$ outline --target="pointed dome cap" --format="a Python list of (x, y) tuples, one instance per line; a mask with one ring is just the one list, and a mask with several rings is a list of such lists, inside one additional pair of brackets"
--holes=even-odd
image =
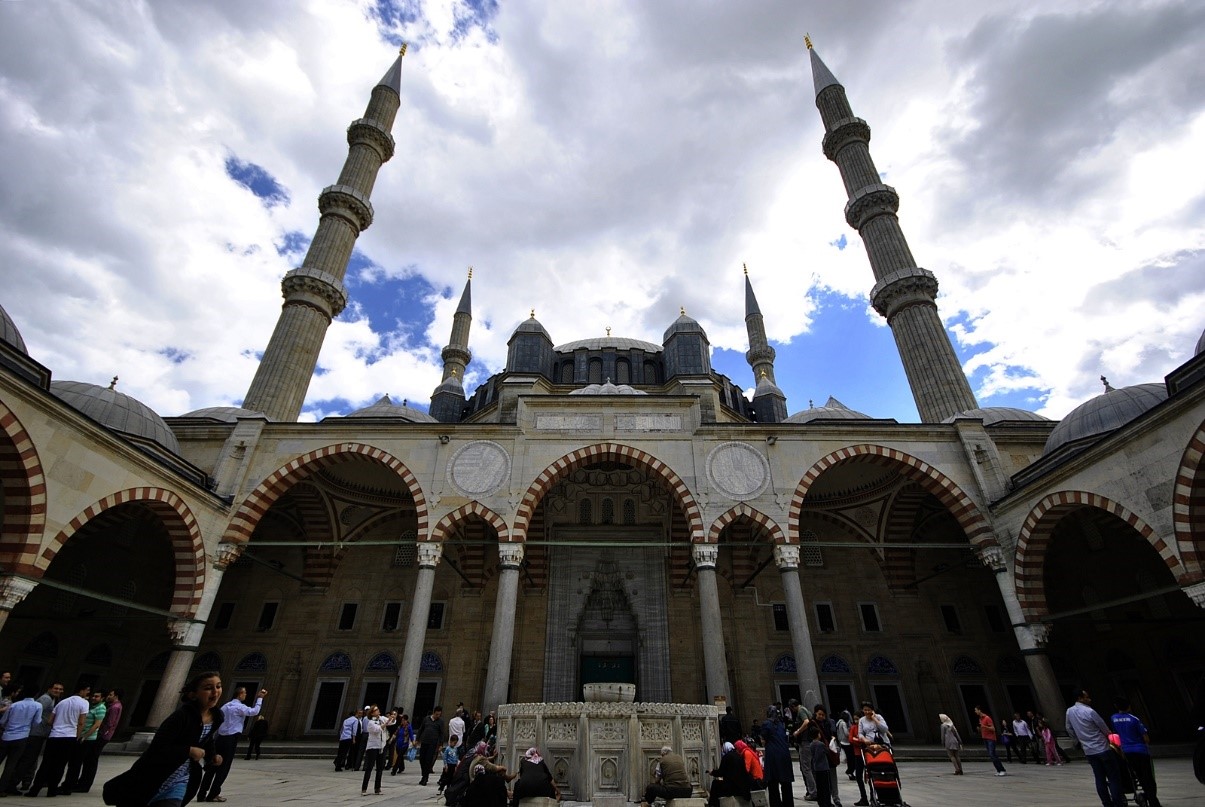
[(545, 328), (535, 317), (533, 309), (529, 318), (521, 322), (516, 328), (511, 339), (520, 334), (533, 333), (540, 334), (551, 341), (551, 338)]
[[(1205, 353), (1205, 330), (1203, 330), (1201, 335), (1198, 340), (1195, 347), (1194, 356)], [(2, 313), (1, 309), (0, 313)]]
[(809, 54), (814, 83), (815, 96), (819, 96), (823, 90), (830, 86), (841, 86), (839, 82), (820, 58), (817, 52), (812, 46), (809, 36), (806, 41)]
[(668, 342), (671, 337), (678, 334), (700, 334), (706, 339), (706, 333), (700, 324), (694, 319), (687, 315), (684, 308), (682, 307), (680, 315), (667, 329), (664, 333), (663, 338), (663, 343)]
[(1045, 456), (1065, 445), (1089, 437), (1106, 434), (1128, 423), (1167, 399), (1167, 391), (1164, 384), (1156, 383), (1141, 384), (1117, 389), (1110, 388), (1106, 383), (1106, 392), (1089, 400), (1072, 410), (1050, 433), (1043, 452)]
[(848, 408), (834, 397), (830, 396), (823, 407), (812, 407), (790, 416), (783, 422), (790, 423), (806, 423), (814, 421), (831, 420), (871, 420), (869, 416), (857, 411)]
[(748, 275), (746, 271), (745, 278), (745, 316), (758, 315), (762, 314)]
[(407, 49), (407, 44), (403, 43), (395, 60), (391, 66), (383, 76), (376, 86), (383, 86), (392, 90), (400, 96), (401, 92), (401, 84), (402, 62)]
[(614, 385), (608, 377), (604, 384), (591, 384), (581, 388), (571, 391), (569, 395), (647, 395), (645, 391), (638, 390), (627, 384)]
[(984, 426), (1006, 421), (1030, 421), (1049, 422), (1050, 419), (1031, 411), (1012, 407), (986, 407), (984, 408), (975, 408), (962, 411), (943, 420), (942, 423), (952, 423), (958, 418), (964, 418), (979, 419), (983, 421)]
[(132, 438), (152, 441), (175, 454), (179, 454), (179, 445), (175, 436), (162, 418), (147, 406), (132, 397), (117, 391), (113, 385), (107, 388), (85, 382), (65, 381), (52, 381), (50, 387), (52, 393), (65, 403), (111, 430)]
[(433, 423), (437, 420), (428, 414), (404, 405), (395, 404), (387, 393), (373, 404), (350, 413), (345, 417), (352, 418), (382, 418), (399, 419), (414, 422)]
[(23, 339), (19, 331), (14, 323), (2, 306), (0, 306), (0, 341), (7, 343), (24, 355), (28, 355), (27, 349)]
[(764, 374), (758, 379), (753, 396), (755, 399), (765, 395), (772, 394), (780, 396), (785, 399), (785, 393), (775, 383), (771, 381), (768, 375)]
[(206, 418), (231, 423), (237, 422), (239, 418), (265, 417), (262, 413), (235, 406), (220, 406), (197, 409), (179, 416), (183, 418)]
[(471, 269), (469, 278), (466, 282), (463, 292), (455, 313), (459, 314), (463, 313), (471, 316), (472, 312), (471, 297)]

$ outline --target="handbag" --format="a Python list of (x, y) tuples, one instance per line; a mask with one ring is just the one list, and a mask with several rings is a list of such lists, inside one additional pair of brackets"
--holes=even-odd
[(750, 798), (752, 807), (769, 807), (769, 802), (768, 791), (764, 789), (759, 790), (752, 790), (750, 793)]
[(417, 747), (411, 746), (406, 753), (407, 759), (409, 761), (415, 761), (417, 758)]

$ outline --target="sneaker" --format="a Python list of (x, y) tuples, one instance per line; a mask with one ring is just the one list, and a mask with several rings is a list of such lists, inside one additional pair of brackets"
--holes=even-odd
[(996, 776), (1001, 777), (1006, 775), (1006, 771), (1000, 771), (995, 773)]

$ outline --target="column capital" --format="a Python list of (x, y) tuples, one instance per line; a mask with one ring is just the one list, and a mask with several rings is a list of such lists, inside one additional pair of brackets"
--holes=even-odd
[(984, 566), (997, 573), (1006, 571), (1007, 565), (1003, 550), (1002, 548), (996, 545), (987, 545), (978, 549), (976, 554), (979, 560)]
[(696, 566), (701, 569), (707, 569), (714, 570), (717, 563), (719, 550), (718, 545), (705, 543), (697, 543), (692, 546), (692, 558)]
[(417, 561), (420, 568), (427, 568), (434, 569), (439, 563), (442, 558), (443, 547), (442, 543), (428, 541), (417, 543)]
[(501, 568), (506, 569), (510, 568), (515, 569), (519, 568), (523, 560), (525, 551), (522, 543), (499, 544), (498, 550)]
[(210, 559), (213, 569), (220, 571), (224, 571), (232, 564), (240, 558), (244, 550), (244, 544), (220, 543), (211, 555)]
[(774, 560), (780, 572), (788, 571), (798, 569), (800, 562), (801, 551), (799, 545), (785, 544), (776, 544), (774, 547)]
[(1188, 595), (1195, 605), (1201, 608), (1205, 608), (1205, 581), (1201, 581), (1184, 587), (1181, 589)]
[(1050, 624), (1043, 622), (1035, 622), (1025, 625), (1033, 639), (1034, 649), (1044, 650), (1048, 644), (1051, 628)]
[(36, 586), (38, 581), (10, 575), (0, 578), (0, 610), (10, 611), (23, 601)]
[(177, 650), (195, 650), (199, 644), (205, 627), (204, 623), (192, 621), (188, 619), (178, 619), (167, 622), (167, 627), (171, 641)]

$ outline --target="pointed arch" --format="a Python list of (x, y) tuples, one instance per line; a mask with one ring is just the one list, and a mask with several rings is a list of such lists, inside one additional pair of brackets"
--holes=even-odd
[(1092, 507), (1110, 513), (1128, 524), (1156, 549), (1175, 578), (1180, 581), (1184, 569), (1170, 546), (1143, 520), (1123, 506), (1101, 495), (1082, 491), (1061, 491), (1047, 495), (1030, 511), (1019, 533), (1016, 553), (1014, 574), (1018, 599), (1026, 619), (1033, 621), (1049, 614), (1043, 575), (1044, 566), (1054, 530), (1060, 520), (1074, 510), (1084, 507)]
[(0, 565), (7, 570), (28, 574), (41, 574), (37, 569), (37, 556), (45, 527), (47, 510), (46, 480), (37, 450), (30, 436), (14, 413), (0, 401), (0, 483), (5, 493), (4, 513), (0, 525)]
[(384, 450), (364, 444), (348, 442), (329, 445), (302, 455), (279, 468), (267, 477), (249, 494), (230, 521), (222, 542), (240, 544), (248, 542), (258, 522), (277, 499), (298, 481), (321, 469), (352, 456), (364, 456), (376, 460), (396, 473), (406, 486), (414, 502), (420, 540), (426, 536), (428, 511), (424, 493), (414, 474), (398, 459)]
[(717, 543), (722, 532), (727, 526), (741, 517), (746, 517), (766, 531), (775, 545), (788, 543), (786, 536), (780, 527), (768, 516), (742, 501), (722, 514), (712, 523), (707, 535), (707, 543)]
[(563, 456), (546, 467), (529, 486), (518, 507), (510, 539), (514, 541), (524, 541), (534, 512), (540, 500), (552, 487), (579, 467), (595, 462), (608, 460), (634, 465), (653, 474), (668, 483), (687, 520), (692, 543), (704, 542), (704, 534), (701, 513), (698, 503), (682, 478), (666, 464), (647, 452), (624, 444), (606, 442), (586, 446)]
[(476, 515), (488, 523), (497, 532), (499, 543), (505, 543), (510, 541), (510, 531), (503, 518), (488, 507), (475, 499), (444, 516), (434, 527), (431, 531), (430, 540), (435, 542), (446, 541), (454, 527), (465, 520), (469, 515)]
[(138, 487), (116, 492), (89, 506), (69, 522), (41, 551), (36, 563), (37, 577), (41, 577), (69, 538), (95, 517), (116, 506), (126, 504), (138, 504), (148, 509), (158, 517), (167, 531), (172, 547), (175, 572), (175, 582), (170, 611), (184, 617), (193, 617), (199, 605), (206, 575), (206, 554), (203, 539), (195, 517), (184, 501), (175, 492), (153, 487)]
[(808, 491), (819, 476), (835, 465), (861, 458), (873, 464), (897, 468), (908, 478), (918, 483), (941, 502), (956, 520), (970, 542), (976, 549), (999, 545), (991, 526), (980, 509), (960, 487), (939, 470), (919, 459), (899, 450), (873, 444), (860, 444), (846, 447), (833, 452), (819, 460), (803, 475), (792, 498), (789, 510), (788, 536), (791, 543), (798, 543), (799, 520)]
[(1174, 531), (1184, 568), (1182, 584), (1199, 582), (1205, 579), (1205, 460), (1205, 422), (1201, 422), (1180, 459), (1174, 487), (1172, 513)]

